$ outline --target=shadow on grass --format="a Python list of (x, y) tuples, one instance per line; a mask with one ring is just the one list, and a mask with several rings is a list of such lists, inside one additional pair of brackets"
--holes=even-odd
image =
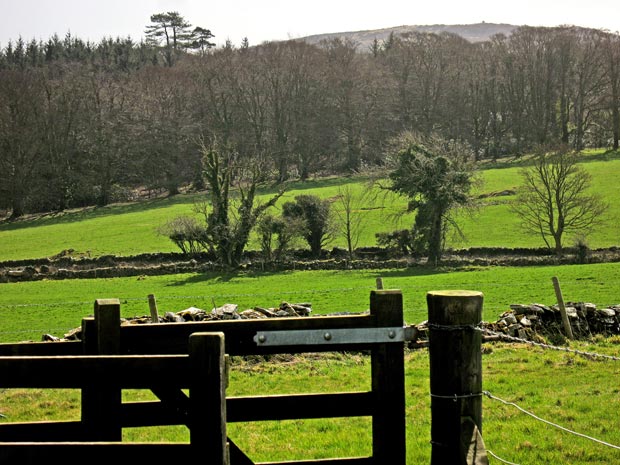
[(7, 220), (0, 222), (0, 230), (8, 231), (24, 229), (34, 227), (73, 223), (78, 222), (111, 216), (115, 216), (127, 214), (142, 213), (158, 209), (166, 208), (177, 205), (193, 205), (198, 198), (203, 194), (180, 194), (174, 196), (141, 201), (123, 204), (113, 204), (102, 207), (87, 207), (60, 212), (53, 212), (37, 215), (31, 215), (24, 218), (11, 221)]
[(238, 278), (256, 278), (288, 275), (295, 272), (291, 270), (284, 270), (280, 271), (229, 271), (223, 272), (211, 271), (202, 273), (198, 273), (170, 283), (165, 286), (170, 287), (178, 287), (186, 285), (206, 283), (209, 282), (215, 284), (227, 283)]
[[(495, 161), (491, 160), (483, 160), (479, 165), (479, 170), (497, 170), (513, 168), (524, 168), (532, 165), (534, 158), (530, 153), (525, 155), (508, 157), (504, 159), (499, 159)], [(588, 151), (582, 152), (579, 157), (579, 163), (602, 162), (614, 161), (620, 159), (620, 150), (615, 150), (609, 149), (602, 151), (603, 150)]]
[(605, 162), (612, 161), (620, 159), (620, 150), (611, 150), (611, 149), (603, 152), (590, 154), (585, 152), (580, 158), (580, 163), (601, 162)]
[[(230, 271), (222, 272), (212, 271), (194, 274), (172, 282), (166, 285), (170, 287), (178, 287), (186, 285), (210, 283), (215, 284), (227, 283), (238, 278), (246, 278), (255, 279), (288, 276), (295, 274), (303, 275), (306, 270), (294, 270), (287, 269), (285, 270), (261, 271), (254, 270), (248, 271)], [(354, 272), (365, 271), (370, 271), (370, 278), (369, 283), (373, 283), (378, 278), (401, 278), (427, 276), (443, 274), (449, 271), (458, 271), (453, 268), (443, 267), (433, 267), (421, 265), (400, 269), (355, 270), (337, 269), (313, 270), (307, 270), (311, 272), (322, 272), (326, 274), (325, 279), (330, 280), (329, 273), (344, 273), (348, 271)]]
[[(192, 205), (205, 197), (204, 191), (199, 193), (181, 194), (173, 196), (119, 204), (112, 204), (101, 207), (92, 206), (62, 211), (28, 215), (14, 220), (0, 220), (0, 231), (8, 231), (25, 229), (34, 227), (75, 223), (104, 217), (147, 212), (153, 210), (167, 208), (178, 205)], [(279, 185), (263, 186), (257, 194), (267, 196), (275, 195), (284, 186), (287, 193), (291, 191), (312, 190), (340, 186), (350, 183), (356, 183), (363, 179), (359, 177), (343, 178), (335, 177), (315, 180), (291, 182), (285, 186)]]
[(365, 182), (369, 180), (369, 177), (357, 176), (344, 176), (342, 177), (333, 177), (301, 181), (296, 181), (288, 183), (286, 187), (287, 192), (319, 189), (343, 186), (349, 184), (357, 184)]
[(441, 266), (435, 267), (423, 265), (419, 265), (401, 269), (377, 270), (377, 278), (405, 278), (410, 277), (433, 276), (455, 271), (465, 271), (465, 269), (460, 269), (449, 267), (445, 267)]

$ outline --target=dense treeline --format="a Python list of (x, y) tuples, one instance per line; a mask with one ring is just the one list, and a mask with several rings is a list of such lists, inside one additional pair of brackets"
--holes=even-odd
[(271, 168), (263, 173), (265, 180), (283, 181), (291, 177), (305, 178), (313, 174), (349, 172), (385, 163), (391, 140), (404, 131), (431, 133), (470, 144), (479, 159), (522, 153), (540, 144), (565, 143), (579, 149), (592, 146), (617, 148), (620, 128), (620, 35), (574, 27), (543, 28), (521, 27), (508, 37), (498, 36), (487, 42), (472, 44), (453, 34), (415, 34), (393, 37), (364, 51), (349, 41), (335, 40), (316, 46), (299, 41), (276, 42), (250, 47), (248, 43), (188, 51), (128, 39), (109, 39), (93, 44), (68, 35), (62, 39), (56, 36), (44, 42), (17, 40), (0, 51), (0, 206), (15, 217), (30, 211), (52, 211), (125, 199), (138, 187), (177, 193), (182, 186), (202, 187), (200, 146), (214, 140), (241, 159), (269, 159)]

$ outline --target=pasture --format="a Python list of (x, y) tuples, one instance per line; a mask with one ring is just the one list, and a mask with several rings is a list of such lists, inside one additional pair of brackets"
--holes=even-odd
[[(204, 194), (194, 193), (133, 203), (72, 211), (29, 218), (10, 223), (0, 223), (0, 261), (53, 256), (63, 250), (73, 249), (77, 255), (101, 256), (109, 254), (123, 256), (178, 250), (171, 241), (156, 231), (169, 220), (180, 215), (191, 215), (195, 203), (204, 200)], [(364, 225), (358, 246), (376, 246), (375, 233), (410, 227), (412, 222), (412, 215), (403, 215), (407, 200), (378, 189), (370, 189), (366, 178), (351, 177), (313, 180), (303, 183), (293, 183), (279, 201), (278, 206), (300, 194), (310, 194), (332, 199), (337, 197), (339, 187), (349, 184), (354, 192), (370, 192), (360, 209), (354, 213), (362, 216)], [(510, 202), (514, 200), (514, 195), (492, 196), (477, 200), (476, 208), (456, 214), (465, 238), (449, 235), (447, 246), (456, 249), (475, 247), (544, 247), (541, 237), (522, 229), (518, 220), (510, 211)], [(620, 159), (617, 154), (597, 153), (585, 156), (582, 166), (593, 176), (592, 191), (600, 194), (609, 206), (600, 226), (587, 234), (587, 243), (593, 248), (614, 246), (620, 244), (620, 235), (616, 227), (620, 212), (620, 184), (616, 181), (620, 168)], [(503, 191), (514, 191), (519, 187), (521, 165), (511, 163), (479, 171), (481, 182), (473, 196), (487, 195)], [(337, 235), (327, 247), (345, 247), (345, 238)], [(265, 190), (258, 199), (264, 201), (269, 198), (273, 191)], [(565, 245), (572, 245), (576, 238), (569, 236), (565, 238)], [(250, 243), (249, 249), (259, 249), (256, 240)], [(334, 201), (333, 208), (338, 208), (338, 203)]]
[(98, 298), (117, 298), (121, 300), (121, 314), (125, 317), (149, 315), (147, 294), (155, 294), (161, 315), (167, 311), (179, 311), (192, 306), (207, 310), (228, 303), (238, 304), (241, 310), (256, 307), (277, 307), (281, 301), (312, 303), (314, 313), (359, 312), (367, 309), (369, 291), (375, 288), (376, 277), (383, 277), (385, 288), (401, 289), (403, 293), (405, 321), (411, 325), (426, 320), (426, 292), (439, 289), (465, 289), (481, 291), (485, 296), (483, 319), (494, 322), (513, 303), (556, 303), (551, 277), (559, 278), (566, 301), (587, 301), (603, 306), (620, 303), (617, 285), (620, 280), (620, 263), (586, 265), (526, 267), (485, 267), (460, 270), (418, 268), (374, 270), (316, 271), (295, 271), (276, 273), (185, 274), (88, 280), (40, 281), (2, 284), (0, 296), (0, 342), (13, 342), (21, 340), (39, 340), (45, 332), (61, 337), (69, 329), (79, 326), (82, 318), (92, 313), (94, 300)]
[[(122, 317), (148, 315), (147, 294), (156, 294), (160, 313), (194, 307), (208, 309), (228, 303), (238, 304), (240, 309), (277, 306), (281, 301), (312, 303), (314, 314), (365, 311), (377, 277), (383, 278), (385, 288), (402, 289), (406, 324), (416, 324), (426, 319), (426, 291), (438, 289), (470, 289), (484, 292), (483, 320), (493, 321), (513, 303), (555, 303), (551, 277), (558, 276), (566, 301), (590, 301), (601, 307), (620, 303), (620, 263), (582, 265), (515, 267), (423, 268), (332, 271), (293, 271), (278, 273), (212, 273), (87, 280), (19, 282), (0, 285), (0, 343), (39, 339), (46, 332), (60, 337), (92, 312), (95, 298), (120, 298)], [(619, 403), (617, 380), (620, 370), (618, 362), (516, 344), (486, 343), (483, 350), (483, 388), (553, 422), (613, 444), (620, 444), (617, 414)], [(157, 228), (173, 216), (190, 213), (201, 193), (45, 216), (0, 225), (0, 261), (51, 256), (65, 249), (74, 249), (76, 255), (134, 255), (138, 253), (176, 251), (171, 241), (157, 234)], [(483, 427), (486, 447), (505, 460), (523, 465), (560, 463), (601, 465), (617, 462), (618, 451), (554, 429), (486, 396), (483, 401)], [(350, 420), (302, 420), (229, 425), (229, 433), (236, 443), (256, 461), (368, 455), (370, 431), (367, 417)], [(367, 390), (369, 363), (363, 354), (337, 354), (330, 356), (280, 358), (267, 363), (240, 359), (233, 362), (229, 395), (303, 392), (310, 379), (315, 390)], [(541, 239), (522, 230), (508, 208), (513, 195), (481, 198), (476, 212), (460, 212), (465, 240), (450, 238), (453, 248), (479, 247), (542, 247)], [(424, 349), (406, 353), (406, 369), (408, 464), (428, 463), (430, 455), (430, 413), (428, 352)], [(79, 391), (7, 389), (0, 392), (0, 421), (75, 419), (79, 412)], [(589, 247), (620, 246), (617, 220), (620, 216), (620, 185), (616, 179), (620, 169), (619, 156), (600, 153), (588, 154), (583, 165), (593, 176), (593, 190), (601, 194), (610, 205), (602, 226), (588, 235)], [(359, 246), (375, 246), (374, 233), (409, 226), (412, 218), (397, 215), (406, 206), (404, 198), (379, 196), (369, 197), (360, 212), (368, 222)], [(318, 180), (291, 186), (279, 204), (303, 192), (333, 199), (344, 182), (360, 191), (367, 189), (364, 178)], [(486, 194), (518, 188), (520, 167), (516, 165), (489, 168), (479, 172), (484, 181), (476, 193)], [(185, 427), (126, 429), (124, 439), (131, 441), (187, 441)], [(571, 342), (570, 348), (618, 356), (619, 338), (595, 338), (591, 341)], [(123, 395), (134, 401), (152, 398), (142, 391), (127, 391)], [(344, 246), (342, 238), (337, 238), (330, 246)]]

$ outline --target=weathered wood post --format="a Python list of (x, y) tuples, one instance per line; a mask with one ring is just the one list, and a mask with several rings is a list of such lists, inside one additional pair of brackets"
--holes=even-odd
[[(82, 389), (81, 397), (82, 411), (81, 420), (85, 428), (88, 439), (94, 441), (122, 441), (122, 427), (119, 422), (122, 399), (121, 394), (121, 389), (114, 385), (112, 378), (109, 385), (102, 386), (93, 384)], [(85, 355), (118, 355), (120, 351), (120, 301), (116, 299), (97, 299), (94, 305), (94, 325), (83, 322)]]
[(155, 295), (150, 293), (147, 297), (148, 300), (151, 317), (151, 323), (155, 324), (159, 323), (158, 310)]
[(227, 446), (226, 413), (226, 396), (227, 374), (225, 358), (225, 344), (224, 333), (220, 332), (212, 333), (195, 333), (190, 336), (189, 343), (189, 353), (193, 375), (189, 391), (190, 403), (189, 414), (190, 442), (194, 451), (195, 457), (199, 457), (207, 463), (215, 465), (229, 465), (229, 455)]
[[(431, 465), (451, 465), (488, 463), (480, 435), (482, 428), (482, 371), (480, 322), (482, 313), (483, 294), (475, 291), (448, 290), (427, 292), (429, 341), (431, 408), (431, 442), (432, 446)], [(472, 449), (479, 462), (471, 461)]]
[(564, 329), (567, 337), (570, 339), (574, 339), (571, 325), (567, 313), (559, 281), (557, 277), (552, 277), (552, 281), (554, 286), (554, 290), (557, 298)]
[[(372, 390), (376, 400), (374, 413), (372, 419), (373, 453), (374, 463), (382, 464), (405, 465), (406, 460), (404, 364), (404, 342), (380, 344), (371, 352), (371, 364)], [(379, 290), (370, 292), (370, 314), (375, 317), (377, 327), (403, 327), (403, 303), (401, 291), (396, 290)]]

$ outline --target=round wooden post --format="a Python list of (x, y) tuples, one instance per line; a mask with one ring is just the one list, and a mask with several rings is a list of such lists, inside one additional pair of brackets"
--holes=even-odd
[[(465, 464), (471, 438), (471, 428), (463, 427), (468, 423), (474, 423), (478, 431), (482, 431), (482, 383), (481, 332), (479, 326), (482, 313), (483, 293), (474, 291), (448, 290), (427, 292), (429, 340), (431, 407), (431, 440), (432, 446), (431, 465), (456, 464)], [(468, 430), (470, 437), (465, 438)]]

